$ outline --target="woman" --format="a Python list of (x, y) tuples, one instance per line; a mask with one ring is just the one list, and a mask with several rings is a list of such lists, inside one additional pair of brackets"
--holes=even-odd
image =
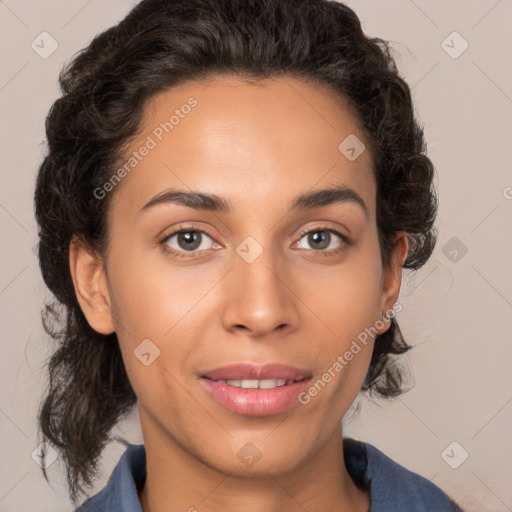
[[(61, 76), (63, 95), (53, 106), (46, 121), (49, 152), (39, 171), (35, 200), (40, 233), (39, 254), (43, 278), (63, 309), (49, 305), (46, 327), (60, 344), (49, 364), (50, 386), (39, 415), (41, 434), (63, 454), (72, 502), (91, 484), (111, 430), (137, 403), (144, 444), (127, 448), (104, 489), (81, 505), (79, 511), (241, 510), (446, 511), (461, 510), (437, 486), (392, 461), (372, 445), (344, 437), (340, 422), (361, 389), (388, 398), (402, 392), (402, 377), (395, 358), (408, 349), (395, 318), (402, 268), (418, 269), (429, 259), (435, 244), (436, 197), (432, 183), (434, 168), (426, 155), (422, 131), (415, 121), (409, 88), (400, 77), (384, 41), (365, 37), (356, 14), (343, 4), (321, 0), (142, 0), (120, 24), (98, 35)], [(64, 328), (52, 326), (64, 314)]]

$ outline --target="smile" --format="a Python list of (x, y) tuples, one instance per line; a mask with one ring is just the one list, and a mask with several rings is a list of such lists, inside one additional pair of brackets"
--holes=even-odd
[(275, 379), (269, 379), (257, 380), (253, 379), (247, 380), (225, 380), (222, 379), (214, 381), (216, 382), (226, 384), (230, 386), (247, 389), (254, 389), (258, 388), (263, 389), (271, 389), (282, 386), (291, 384), (295, 380)]
[(261, 366), (242, 363), (222, 367), (203, 372), (200, 379), (203, 388), (212, 399), (220, 406), (238, 414), (254, 416), (266, 416), (278, 414), (298, 404), (298, 395), (307, 388), (312, 376), (310, 372), (286, 365), (276, 364)]

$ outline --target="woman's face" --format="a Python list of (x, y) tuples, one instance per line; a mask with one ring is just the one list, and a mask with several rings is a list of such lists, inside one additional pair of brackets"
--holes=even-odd
[[(128, 376), (137, 396), (144, 440), (156, 447), (176, 446), (208, 466), (237, 473), (291, 470), (325, 447), (340, 428), (340, 421), (357, 394), (366, 375), (373, 347), (371, 335), (362, 343), (360, 334), (375, 324), (382, 333), (390, 324), (379, 321), (379, 312), (390, 309), (396, 301), (400, 284), (401, 263), (383, 271), (376, 227), (376, 188), (369, 151), (363, 149), (364, 138), (352, 114), (325, 88), (286, 77), (249, 85), (234, 78), (220, 77), (209, 83), (188, 83), (157, 95), (146, 107), (142, 133), (131, 144), (115, 178), (96, 194), (113, 193), (108, 217), (110, 236), (104, 268), (98, 275), (104, 306), (86, 316), (98, 331), (116, 330)], [(405, 257), (406, 240), (400, 237), (401, 261)]]

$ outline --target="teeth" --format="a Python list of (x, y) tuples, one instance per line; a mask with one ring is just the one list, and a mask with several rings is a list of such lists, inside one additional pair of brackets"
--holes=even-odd
[[(242, 380), (225, 380), (222, 379), (215, 381), (221, 383), (226, 383), (231, 386), (247, 389), (254, 389), (258, 388), (263, 389), (272, 389), (278, 387), (284, 386), (288, 382), (284, 379), (268, 379), (258, 380), (254, 379)], [(289, 381), (290, 383), (294, 381)]]
[(286, 380), (282, 379), (267, 379), (259, 381), (259, 388), (264, 389), (271, 389), (276, 387), (280, 387), (286, 384)]

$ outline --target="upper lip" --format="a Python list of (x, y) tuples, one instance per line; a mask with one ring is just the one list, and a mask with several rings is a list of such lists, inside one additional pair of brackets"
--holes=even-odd
[(277, 363), (264, 365), (259, 365), (244, 363), (232, 364), (205, 371), (201, 376), (214, 380), (254, 380), (275, 379), (294, 380), (298, 381), (311, 376), (310, 372), (291, 366)]

